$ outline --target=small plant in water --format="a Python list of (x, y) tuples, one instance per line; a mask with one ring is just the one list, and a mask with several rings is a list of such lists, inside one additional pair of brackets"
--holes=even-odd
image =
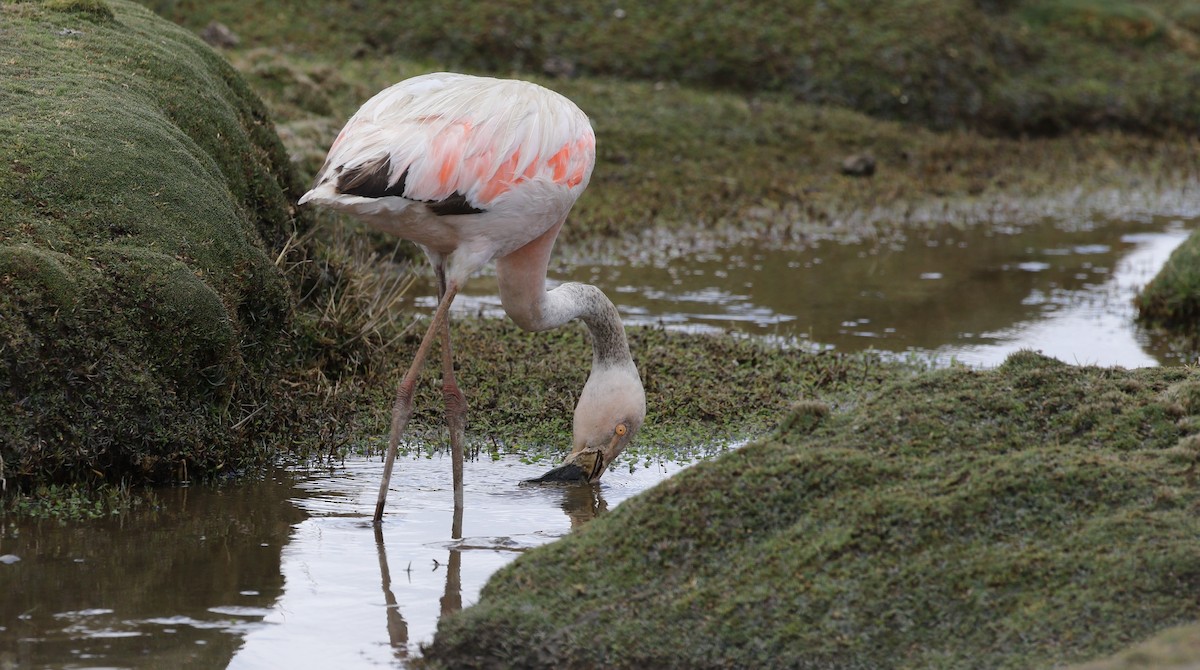
[(65, 521), (91, 520), (124, 514), (141, 505), (157, 506), (156, 498), (152, 491), (146, 490), (135, 491), (125, 484), (117, 485), (104, 485), (93, 490), (81, 485), (51, 485), (41, 486), (28, 493), (18, 493), (5, 500), (0, 509), (0, 515), (7, 515)]

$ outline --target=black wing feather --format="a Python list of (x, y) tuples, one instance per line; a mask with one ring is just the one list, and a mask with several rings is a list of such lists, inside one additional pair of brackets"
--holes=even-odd
[(385, 156), (373, 161), (366, 162), (349, 169), (338, 168), (337, 187), (338, 192), (346, 194), (372, 198), (378, 198), (392, 196), (403, 197), (406, 186), (407, 169), (395, 184), (389, 184), (391, 171), (390, 159)]
[[(408, 173), (407, 169), (394, 184), (389, 184), (391, 169), (390, 159), (385, 156), (349, 169), (338, 168), (337, 189), (340, 193), (370, 198), (399, 197), (417, 201), (404, 195)], [(472, 205), (464, 195), (456, 191), (446, 198), (438, 201), (420, 201), (426, 203), (430, 211), (439, 216), (478, 214), (487, 211)]]

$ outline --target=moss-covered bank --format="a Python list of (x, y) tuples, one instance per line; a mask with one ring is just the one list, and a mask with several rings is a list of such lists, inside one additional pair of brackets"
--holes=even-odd
[(490, 580), (477, 605), (443, 622), (426, 658), (434, 667), (681, 668), (738, 667), (1038, 667), (1110, 653), (1157, 630), (1200, 617), (1196, 544), (1200, 496), (1194, 482), (1200, 455), (1200, 387), (1187, 370), (1075, 368), (1031, 353), (1018, 353), (995, 371), (937, 370), (886, 386), (839, 410), (815, 401), (799, 404), (774, 437), (696, 466), (562, 540), (523, 556)]
[(1200, 241), (1200, 230), (1192, 235), (1174, 251), (1164, 266), (1150, 283), (1143, 288), (1136, 300), (1140, 320), (1148, 325), (1182, 333), (1194, 343), (1200, 338)]
[(199, 29), (213, 18), (231, 24), (249, 46), (284, 44), (296, 51), (322, 52), (341, 59), (390, 55), (437, 62), (443, 67), (501, 73), (518, 72), (679, 82), (693, 87), (780, 93), (803, 103), (847, 107), (876, 116), (941, 128), (966, 127), (1006, 133), (1052, 133), (1081, 128), (1116, 127), (1157, 133), (1166, 128), (1196, 130), (1200, 112), (1198, 87), (1180, 84), (1200, 77), (1200, 12), (1187, 0), (906, 0), (883, 4), (852, 1), (777, 0), (772, 2), (670, 0), (652, 3), (600, 3), (581, 0), (522, 2), (455, 0), (431, 3), (386, 3), (249, 0), (153, 0), (150, 4), (170, 17)]
[(192, 34), (125, 0), (0, 2), (0, 282), (0, 477), (13, 484), (96, 479), (154, 480), (233, 467), (253, 459), (255, 424), (241, 420), (269, 402), (290, 317), (290, 291), (275, 263), (276, 250), (293, 233), (289, 199), (294, 196), (294, 175), (264, 108), (236, 71)]

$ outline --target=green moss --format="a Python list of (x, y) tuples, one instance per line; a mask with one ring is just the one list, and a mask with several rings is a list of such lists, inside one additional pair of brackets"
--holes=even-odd
[[(342, 60), (391, 54), (430, 63), (425, 69), (446, 68), (502, 73), (543, 73), (561, 78), (604, 77), (678, 83), (698, 88), (783, 93), (790, 100), (852, 108), (870, 115), (942, 128), (967, 127), (1002, 133), (1060, 133), (1073, 128), (1120, 127), (1158, 134), (1166, 128), (1196, 130), (1200, 107), (1194, 86), (1164, 85), (1197, 77), (1194, 7), (1181, 1), (1078, 0), (989, 2), (966, 0), (906, 0), (885, 5), (847, 1), (699, 2), (680, 0), (622, 7), (579, 0), (550, 3), (469, 2), (464, 0), (403, 6), (349, 2), (202, 2), (172, 0), (149, 2), (166, 15), (198, 29), (214, 18), (228, 24), (251, 44), (338, 55)], [(311, 30), (313, 20), (321, 22), (322, 30)]]
[[(85, 480), (161, 480), (233, 467), (262, 456), (230, 425), (271, 397), (282, 344), (289, 328), (290, 291), (268, 250), (286, 240), (294, 227), (288, 204), (296, 189), (295, 177), (263, 108), (233, 69), (194, 37), (131, 2), (2, 3), (5, 38), (0, 44), (0, 127), (6, 138), (0, 150), (0, 382), (0, 452), (10, 485)], [(111, 18), (74, 31), (56, 29), (83, 14), (97, 20), (107, 9)]]
[(1164, 266), (1150, 283), (1145, 286), (1135, 299), (1139, 321), (1152, 326), (1192, 329), (1200, 320), (1200, 234), (1193, 234), (1171, 254)]
[(41, 0), (42, 6), (51, 11), (74, 14), (99, 22), (104, 22), (113, 20), (115, 16), (111, 6), (104, 0)]
[(235, 315), (231, 314), (215, 289), (194, 274), (194, 270), (179, 260), (145, 248), (101, 246), (93, 249), (92, 254), (115, 289), (114, 296), (120, 303), (138, 306), (128, 316), (131, 325), (143, 333), (152, 334), (167, 328), (170, 337), (146, 337), (147, 354), (161, 366), (157, 371), (186, 391), (222, 398), (228, 395), (243, 363), (239, 354)]
[(780, 423), (778, 430), (778, 436), (783, 436), (791, 434), (802, 435), (815, 430), (818, 424), (828, 416), (830, 409), (829, 405), (824, 402), (813, 400), (802, 400), (792, 404)]
[(72, 278), (73, 259), (69, 256), (32, 246), (14, 245), (0, 248), (0, 284), (9, 292), (15, 292), (14, 284), (27, 283), (36, 286), (35, 290), (40, 289), (48, 301), (56, 307), (69, 309), (75, 306), (79, 294), (76, 283)]
[(1162, 39), (1165, 35), (1164, 16), (1148, 7), (1123, 0), (1056, 0), (1025, 5), (1021, 9), (1021, 18), (1031, 25), (1072, 32), (1091, 39), (1116, 45), (1147, 42)]
[(1110, 653), (1161, 628), (1200, 617), (1192, 592), (1200, 583), (1193, 559), (1199, 497), (1189, 482), (1196, 451), (1179, 450), (1178, 409), (1163, 403), (1163, 394), (1190, 379), (1187, 370), (1117, 370), (1066, 365), (1025, 352), (992, 371), (936, 370), (885, 385), (830, 413), (809, 430), (790, 430), (686, 471), (559, 542), (524, 555), (489, 581), (477, 605), (442, 623), (425, 657), (435, 667), (553, 666), (558, 667), (1038, 667)]

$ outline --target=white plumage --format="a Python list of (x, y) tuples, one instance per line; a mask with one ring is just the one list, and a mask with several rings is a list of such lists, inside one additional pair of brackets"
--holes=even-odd
[(594, 482), (637, 432), (645, 417), (644, 391), (616, 309), (597, 287), (568, 283), (546, 292), (545, 273), (552, 247), (567, 214), (589, 182), (595, 160), (595, 136), (586, 115), (567, 98), (532, 83), (438, 72), (406, 80), (375, 95), (349, 120), (332, 145), (312, 189), (299, 200), (353, 214), (374, 227), (419, 244), (431, 260), (438, 280), (439, 306), (408, 371), (398, 387), (389, 448), (375, 514), (376, 523), (381, 517), (399, 438), (411, 414), (412, 391), (436, 333), (442, 341), (443, 386), (453, 455), (456, 512), (462, 512), (462, 443), (467, 405), (454, 377), (447, 310), (462, 284), (489, 260), (496, 259), (501, 298), (507, 313), (525, 330), (546, 330), (578, 318), (591, 330), (594, 351), (592, 370), (574, 413), (574, 448), (562, 470)]
[[(565, 215), (589, 183), (595, 157), (595, 137), (586, 115), (565, 97), (529, 82), (437, 73), (408, 79), (376, 94), (350, 119), (333, 144), (313, 188), (299, 203), (312, 202), (354, 214), (377, 228), (415, 242), (439, 256), (459, 252), (446, 269), (462, 282), (493, 257), (505, 255), (532, 241)], [(482, 210), (483, 216), (439, 214), (437, 205), (457, 196), (467, 208)], [(341, 187), (345, 174), (374, 180), (374, 197)]]

